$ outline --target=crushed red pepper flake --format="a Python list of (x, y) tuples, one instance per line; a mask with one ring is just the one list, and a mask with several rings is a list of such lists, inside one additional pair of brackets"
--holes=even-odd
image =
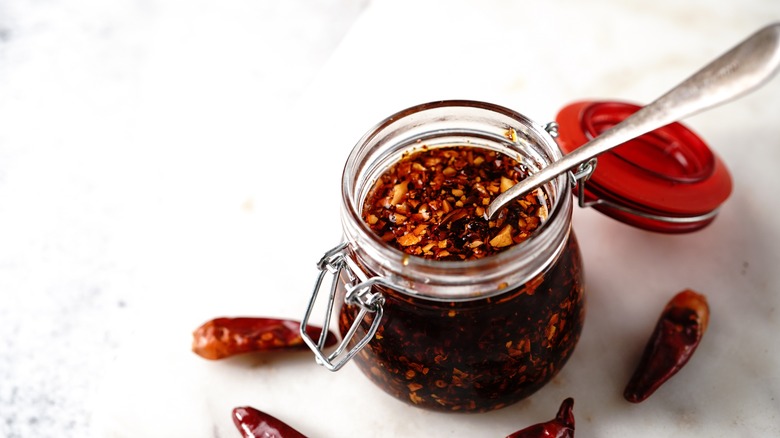
[(439, 148), (424, 148), (407, 154), (379, 177), (364, 204), (362, 217), (371, 229), (390, 245), (408, 254), (436, 260), (474, 260), (497, 253), (528, 239), (547, 217), (546, 200), (539, 190), (530, 193), (500, 212), (496, 219), (488, 221), (484, 216), (486, 207), (495, 197), (509, 189), (527, 175), (524, 166), (515, 159), (492, 150), (469, 147), (452, 146)]

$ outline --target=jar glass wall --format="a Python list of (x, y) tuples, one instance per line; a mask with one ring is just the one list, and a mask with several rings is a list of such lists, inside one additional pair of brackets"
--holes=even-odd
[[(464, 101), (444, 101), (413, 107), (388, 118), (364, 136), (352, 152), (344, 169), (342, 215), (347, 256), (356, 268), (357, 275), (342, 272), (336, 298), (339, 326), (343, 336), (355, 329), (349, 348), (368, 335), (371, 339), (354, 358), (360, 369), (387, 393), (417, 406), (438, 410), (475, 412), (500, 408), (530, 395), (551, 379), (567, 361), (580, 335), (584, 314), (582, 264), (576, 240), (571, 230), (571, 187), (568, 175), (563, 175), (541, 187), (548, 214), (544, 223), (525, 241), (496, 254), (478, 260), (440, 261), (411, 256), (388, 245), (368, 227), (361, 217), (362, 205), (377, 178), (401, 157), (422, 148), (459, 147), (490, 149), (517, 160), (530, 173), (561, 157), (559, 148), (545, 128), (506, 108), (480, 102)], [(378, 314), (360, 312), (360, 306), (345, 298), (349, 289), (371, 277), (383, 279), (371, 289), (383, 297), (383, 312), (374, 336), (370, 337), (371, 320)]]

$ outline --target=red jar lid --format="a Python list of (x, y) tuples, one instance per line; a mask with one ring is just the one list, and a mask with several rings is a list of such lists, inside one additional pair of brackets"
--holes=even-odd
[[(609, 216), (628, 224), (649, 230), (668, 233), (682, 233), (698, 230), (712, 222), (720, 206), (729, 196), (732, 186), (731, 178), (724, 164), (695, 133), (680, 123), (673, 123), (619, 146), (598, 156), (598, 165), (584, 186), (585, 199), (596, 209)], [(556, 118), (559, 128), (557, 141), (564, 153), (569, 153), (638, 110), (641, 106), (620, 102), (597, 102), (587, 101), (573, 103), (562, 109)]]

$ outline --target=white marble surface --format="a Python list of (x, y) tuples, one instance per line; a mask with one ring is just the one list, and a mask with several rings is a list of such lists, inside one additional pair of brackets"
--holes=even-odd
[[(635, 230), (591, 211), (577, 210), (574, 221), (586, 261), (588, 312), (584, 333), (571, 361), (553, 382), (529, 399), (495, 413), (463, 416), (420, 411), (385, 396), (350, 365), (334, 375), (316, 366), (308, 354), (244, 357), (213, 364), (189, 353), (190, 330), (220, 314), (301, 317), (315, 274), (314, 262), (340, 238), (337, 210), (340, 169), (356, 138), (380, 119), (403, 107), (433, 99), (472, 98), (507, 105), (539, 121), (551, 120), (560, 106), (582, 98), (615, 98), (647, 102), (764, 24), (780, 20), (780, 3), (774, 0), (584, 2), (562, 1), (327, 1), (317, 2), (51, 1), (0, 5), (0, 318), (6, 328), (0, 355), (0, 436), (238, 437), (228, 414), (234, 406), (251, 405), (275, 414), (311, 436), (503, 436), (523, 426), (552, 416), (563, 397), (574, 396), (578, 437), (780, 436), (780, 349), (776, 337), (778, 330), (780, 235), (776, 163), (780, 161), (780, 78), (744, 99), (686, 120), (727, 163), (735, 180), (734, 192), (711, 227), (689, 236), (666, 236)], [(664, 302), (686, 286), (706, 293), (713, 315), (703, 343), (688, 366), (646, 402), (634, 406), (622, 400), (622, 389)], [(287, 165), (298, 156), (307, 160), (303, 167)]]
[[(256, 178), (267, 164), (263, 151), (275, 147), (264, 140), (320, 69), (365, 5), (363, 0), (206, 1), (148, 0), (0, 1), (0, 325), (0, 438), (107, 436), (97, 426), (96, 406), (103, 403), (99, 387), (116, 365), (116, 355), (147, 330), (183, 334), (185, 340), (168, 345), (172, 350), (188, 345), (188, 331), (211, 310), (178, 320), (182, 311), (207, 305), (199, 297), (232, 289), (248, 297), (258, 292), (258, 283), (245, 278), (261, 279), (258, 257), (269, 252), (258, 239), (264, 228), (263, 184)], [(261, 312), (299, 313), (291, 308), (257, 309)], [(139, 387), (135, 400), (153, 396), (153, 391)], [(149, 383), (142, 373), (126, 377)], [(198, 271), (218, 274), (201, 278)], [(154, 426), (140, 416), (137, 423)]]

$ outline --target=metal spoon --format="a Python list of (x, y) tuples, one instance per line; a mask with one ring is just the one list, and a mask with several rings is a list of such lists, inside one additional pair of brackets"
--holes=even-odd
[(780, 23), (774, 23), (760, 30), (712, 62), (656, 100), (582, 146), (518, 183), (492, 201), (486, 210), (486, 217), (491, 218), (508, 203), (561, 174), (617, 146), (651, 131), (686, 117), (739, 97), (760, 86), (773, 76), (780, 66)]

